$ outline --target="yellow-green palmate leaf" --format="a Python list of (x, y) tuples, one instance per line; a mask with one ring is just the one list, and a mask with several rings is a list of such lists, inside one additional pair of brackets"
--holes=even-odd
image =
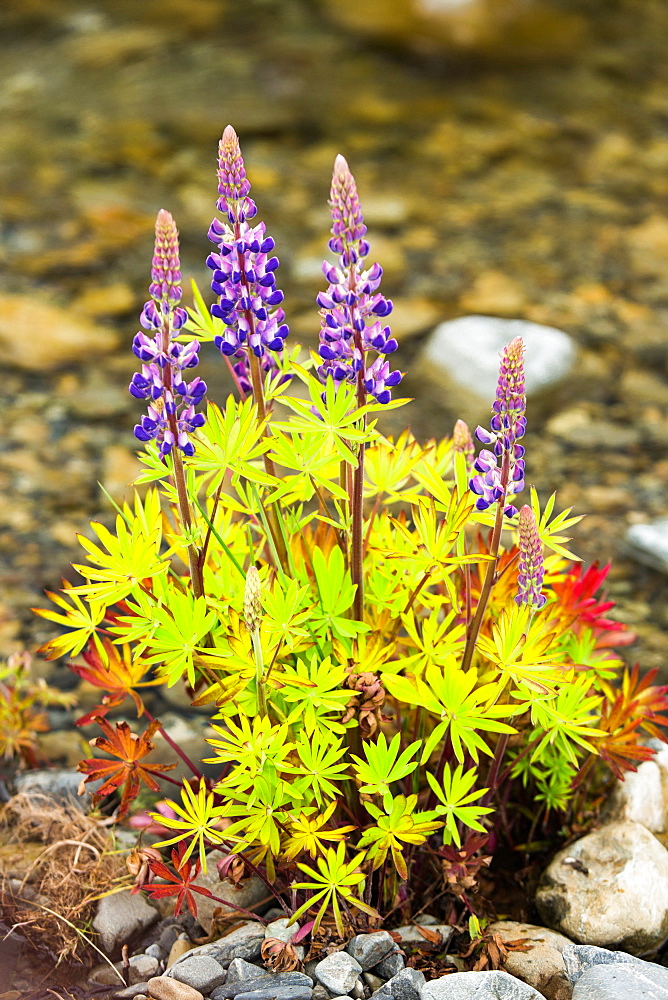
[(294, 913), (289, 922), (292, 923), (309, 910), (320, 904), (311, 933), (316, 933), (326, 913), (332, 911), (339, 934), (343, 936), (344, 930), (341, 912), (341, 901), (372, 916), (377, 916), (376, 911), (361, 900), (355, 891), (365, 882), (365, 875), (357, 870), (365, 857), (363, 852), (359, 853), (349, 861), (346, 860), (344, 843), (340, 842), (336, 849), (328, 848), (324, 857), (319, 857), (316, 862), (317, 870), (300, 862), (297, 867), (309, 877), (309, 881), (291, 884), (293, 889), (302, 889), (310, 891), (311, 897)]
[(402, 658), (402, 665), (412, 673), (417, 674), (422, 673), (429, 664), (442, 664), (453, 656), (460, 657), (463, 651), (466, 637), (466, 625), (458, 620), (454, 610), (443, 616), (442, 608), (436, 608), (426, 617), (417, 615), (412, 611), (408, 614), (402, 614), (401, 619), (409, 640), (408, 646), (418, 649), (416, 653)]
[(376, 825), (366, 829), (356, 847), (366, 849), (368, 858), (372, 863), (372, 871), (380, 868), (390, 852), (398, 875), (405, 881), (409, 876), (403, 852), (405, 845), (419, 845), (424, 843), (428, 835), (441, 828), (444, 824), (438, 818), (435, 812), (416, 813), (417, 795), (400, 795), (393, 799), (390, 795), (384, 804), (385, 812), (371, 802), (365, 802), (365, 808), (376, 821)]
[(560, 534), (563, 530), (568, 530), (582, 519), (583, 515), (570, 516), (573, 508), (567, 508), (550, 520), (555, 504), (556, 495), (554, 492), (546, 503), (544, 511), (540, 512), (540, 504), (536, 489), (531, 486), (531, 505), (536, 518), (540, 540), (549, 549), (568, 560), (579, 562), (580, 558), (565, 546), (571, 540), (570, 536)]
[(563, 684), (556, 693), (541, 697), (529, 694), (528, 698), (531, 708), (531, 720), (536, 729), (534, 736), (545, 734), (531, 755), (531, 761), (541, 761), (549, 746), (555, 755), (560, 754), (575, 767), (579, 766), (576, 747), (589, 753), (598, 754), (595, 742), (606, 734), (594, 724), (601, 718), (597, 710), (604, 698), (592, 690), (591, 677), (585, 674), (576, 677), (569, 683)]
[(511, 717), (521, 711), (521, 707), (495, 704), (503, 688), (503, 684), (495, 683), (480, 684), (476, 669), (463, 671), (454, 656), (441, 668), (433, 664), (428, 666), (423, 677), (413, 676), (396, 676), (386, 672), (382, 676), (383, 684), (394, 697), (410, 705), (420, 706), (440, 720), (425, 741), (421, 763), (426, 763), (435, 748), (445, 737), (449, 735), (457, 759), (463, 763), (467, 751), (476, 763), (480, 751), (490, 756), (492, 752), (480, 734), (486, 732), (514, 734), (516, 730), (498, 719)]
[(382, 499), (382, 503), (390, 503), (397, 498), (413, 474), (416, 462), (422, 457), (423, 451), (409, 430), (405, 430), (395, 442), (392, 437), (386, 438), (382, 436), (367, 448), (365, 455), (365, 496), (375, 499)]
[(265, 857), (269, 879), (274, 877), (273, 859), (281, 852), (281, 836), (289, 817), (289, 812), (299, 795), (293, 787), (266, 771), (257, 776), (251, 791), (239, 792), (233, 789), (228, 793), (229, 799), (225, 806), (225, 815), (229, 817), (240, 817), (226, 828), (225, 836), (239, 841), (233, 849), (233, 854), (244, 850), (248, 847), (261, 849), (259, 856)]
[(288, 860), (293, 860), (302, 853), (308, 853), (313, 859), (324, 853), (332, 842), (338, 843), (343, 841), (345, 835), (356, 828), (352, 825), (344, 826), (331, 830), (326, 826), (338, 803), (334, 801), (327, 806), (323, 814), (319, 814), (316, 808), (301, 808), (294, 815), (290, 813), (288, 825), (289, 835), (287, 842), (283, 845), (282, 856)]
[(77, 535), (92, 565), (73, 564), (74, 568), (87, 580), (87, 584), (73, 588), (73, 593), (83, 594), (90, 602), (104, 603), (108, 606), (138, 592), (146, 581), (167, 571), (168, 561), (160, 554), (161, 530), (159, 526), (147, 529), (143, 519), (134, 516), (128, 524), (124, 516), (118, 514), (115, 525), (115, 534), (99, 522), (90, 522), (100, 545), (82, 535)]
[(174, 590), (170, 596), (169, 607), (157, 607), (154, 611), (154, 617), (159, 623), (153, 634), (147, 647), (150, 653), (146, 662), (161, 664), (160, 673), (167, 678), (168, 685), (172, 686), (185, 675), (190, 685), (194, 686), (196, 682), (194, 656), (204, 649), (201, 644), (216, 622), (216, 615), (214, 611), (208, 611), (205, 597), (196, 597), (189, 591), (184, 593)]
[(288, 724), (273, 725), (268, 717), (255, 716), (251, 719), (240, 713), (238, 724), (230, 717), (227, 721), (225, 730), (217, 726), (211, 726), (220, 738), (206, 740), (214, 749), (217, 756), (205, 759), (205, 763), (231, 763), (235, 765), (226, 775), (218, 790), (225, 791), (234, 787), (242, 790), (251, 787), (257, 777), (269, 763), (276, 772), (289, 769), (286, 763), (295, 746), (288, 738)]
[(204, 475), (208, 482), (208, 488), (212, 494), (223, 481), (227, 473), (231, 472), (233, 485), (241, 477), (253, 483), (275, 486), (278, 482), (266, 473), (260, 460), (270, 444), (264, 434), (265, 422), (258, 421), (256, 405), (251, 397), (242, 402), (229, 395), (224, 411), (212, 403), (208, 403), (206, 427), (198, 432), (197, 450), (188, 465)]
[(397, 733), (388, 746), (384, 733), (380, 732), (375, 743), (368, 740), (364, 742), (363, 749), (366, 759), (351, 754), (357, 779), (360, 783), (360, 792), (388, 796), (390, 792), (390, 784), (400, 780), (412, 773), (418, 765), (418, 761), (412, 759), (422, 743), (418, 739), (400, 753), (401, 735)]
[(106, 662), (106, 650), (96, 631), (97, 627), (104, 618), (106, 607), (104, 602), (82, 600), (69, 582), (64, 580), (61, 595), (47, 590), (46, 595), (55, 605), (63, 610), (64, 614), (48, 608), (32, 608), (33, 612), (45, 619), (66, 627), (70, 631), (46, 642), (39, 649), (49, 660), (64, 656), (77, 656), (87, 643), (92, 638), (104, 662)]
[(348, 749), (342, 745), (342, 740), (327, 730), (317, 728), (310, 734), (304, 729), (300, 733), (295, 747), (300, 761), (284, 766), (280, 770), (297, 776), (295, 784), (305, 803), (314, 799), (321, 809), (327, 798), (335, 800), (341, 795), (341, 790), (336, 784), (348, 779), (349, 762), (346, 758)]
[(347, 678), (347, 671), (345, 665), (334, 663), (329, 656), (322, 660), (315, 654), (307, 661), (300, 658), (294, 667), (284, 666), (280, 675), (280, 689), (270, 694), (270, 699), (276, 713), (284, 717), (290, 726), (305, 730), (310, 736), (316, 728), (342, 735), (353, 723), (343, 724), (340, 719), (351, 697), (351, 690), (343, 686)]
[(283, 468), (295, 470), (295, 474), (283, 473), (280, 482), (267, 498), (268, 504), (280, 499), (285, 504), (310, 501), (317, 491), (332, 495), (347, 501), (347, 493), (338, 483), (340, 459), (337, 453), (324, 449), (321, 435), (301, 433), (286, 434), (272, 426), (271, 450), (270, 457)]
[(159, 824), (178, 831), (175, 836), (157, 843), (154, 847), (163, 847), (183, 841), (187, 836), (192, 838), (182, 859), (184, 863), (197, 847), (202, 870), (206, 872), (206, 841), (221, 843), (225, 837), (219, 827), (219, 822), (225, 811), (225, 806), (216, 806), (213, 792), (207, 791), (203, 777), (198, 790), (193, 790), (189, 783), (184, 782), (181, 792), (182, 804), (167, 799), (167, 803), (177, 815), (175, 817), (154, 813), (148, 814)]
[(537, 614), (526, 604), (519, 605), (514, 602), (502, 611), (497, 621), (492, 623), (492, 636), (480, 635), (477, 642), (477, 650), (495, 666), (491, 674), (497, 678), (500, 673), (502, 686), (509, 682), (521, 683), (542, 695), (551, 690), (555, 684), (565, 679), (565, 653), (560, 647), (551, 619), (550, 607)]
[(485, 815), (491, 813), (493, 809), (476, 803), (488, 790), (487, 788), (473, 789), (478, 777), (477, 769), (472, 768), (465, 772), (461, 763), (452, 771), (450, 764), (445, 764), (441, 786), (428, 770), (427, 779), (441, 805), (436, 807), (436, 813), (445, 817), (443, 836), (444, 843), (448, 844), (454, 842), (461, 847), (461, 839), (457, 822), (479, 832), (486, 831), (479, 820)]

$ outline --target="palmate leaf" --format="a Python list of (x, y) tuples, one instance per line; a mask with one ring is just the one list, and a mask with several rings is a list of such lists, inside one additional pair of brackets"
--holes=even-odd
[(319, 438), (323, 451), (327, 454), (335, 453), (342, 460), (352, 465), (357, 465), (357, 455), (350, 449), (349, 442), (358, 443), (371, 441), (375, 436), (372, 424), (365, 428), (363, 418), (375, 409), (372, 405), (357, 406), (355, 387), (345, 382), (335, 385), (332, 379), (328, 379), (325, 387), (311, 375), (304, 373), (312, 402), (285, 395), (281, 401), (294, 412), (288, 422), (272, 421), (272, 428)]
[(365, 452), (365, 497), (384, 497), (383, 503), (393, 502), (413, 474), (416, 463), (423, 455), (423, 450), (409, 430), (405, 430), (395, 442), (392, 437), (379, 437)]
[(300, 806), (299, 811), (289, 815), (289, 837), (281, 852), (287, 860), (292, 860), (305, 851), (313, 858), (325, 853), (329, 845), (333, 842), (337, 843), (342, 841), (345, 835), (355, 829), (354, 825), (343, 826), (332, 830), (326, 826), (337, 805), (336, 801), (332, 801), (321, 815), (315, 808), (304, 808)]
[(162, 826), (179, 832), (175, 836), (161, 841), (153, 846), (157, 848), (179, 843), (188, 837), (192, 838), (181, 858), (181, 864), (188, 860), (197, 847), (202, 870), (206, 872), (206, 842), (220, 843), (225, 838), (219, 827), (220, 818), (225, 812), (225, 806), (216, 806), (213, 792), (207, 790), (205, 780), (201, 777), (199, 787), (196, 792), (187, 781), (183, 783), (181, 791), (181, 805), (169, 799), (165, 801), (175, 815), (168, 815), (161, 813), (150, 813), (151, 818)]
[(48, 660), (64, 656), (77, 656), (91, 639), (102, 658), (106, 655), (102, 641), (95, 631), (105, 616), (106, 606), (104, 602), (82, 600), (70, 582), (63, 580), (62, 596), (46, 590), (46, 595), (55, 605), (63, 610), (64, 614), (48, 608), (36, 608), (30, 609), (38, 616), (68, 628), (68, 632), (44, 643), (38, 650)]
[(492, 636), (479, 635), (477, 649), (493, 663), (503, 679), (502, 684), (510, 680), (540, 694), (546, 694), (558, 682), (564, 680), (565, 672), (563, 667), (565, 655), (558, 642), (554, 631), (550, 606), (537, 615), (528, 604), (519, 605), (513, 602), (510, 607), (503, 610), (497, 621), (492, 623)]
[(485, 815), (491, 813), (494, 809), (474, 803), (489, 790), (485, 788), (473, 789), (478, 777), (477, 769), (472, 768), (465, 772), (461, 763), (453, 771), (447, 763), (444, 768), (441, 785), (431, 773), (427, 770), (427, 780), (441, 805), (436, 807), (436, 813), (445, 817), (445, 823), (443, 833), (443, 843), (448, 844), (454, 842), (461, 847), (461, 839), (457, 821), (479, 832), (486, 832), (479, 820)]
[(339, 843), (336, 849), (328, 848), (324, 857), (317, 858), (318, 871), (307, 865), (299, 863), (297, 867), (309, 877), (309, 881), (292, 884), (292, 888), (308, 890), (312, 896), (291, 916), (289, 924), (320, 903), (312, 932), (317, 933), (323, 918), (330, 910), (333, 914), (338, 932), (343, 937), (344, 930), (341, 912), (341, 900), (345, 900), (347, 904), (372, 916), (377, 916), (376, 911), (360, 899), (355, 892), (365, 880), (366, 876), (357, 870), (364, 859), (363, 851), (347, 862), (345, 856), (345, 844)]
[(422, 706), (427, 712), (441, 719), (426, 739), (421, 759), (424, 764), (440, 741), (449, 734), (456, 758), (463, 763), (466, 751), (476, 763), (480, 751), (491, 757), (492, 753), (480, 732), (490, 732), (514, 734), (515, 730), (510, 725), (496, 720), (511, 717), (521, 711), (519, 707), (495, 704), (504, 686), (497, 683), (479, 684), (476, 670), (463, 671), (454, 657), (441, 668), (433, 664), (426, 668), (424, 678), (412, 676), (406, 677), (382, 673), (382, 683), (393, 696), (410, 705)]
[(445, 825), (437, 818), (437, 812), (428, 812), (416, 813), (417, 795), (400, 795), (395, 798), (388, 796), (384, 804), (385, 812), (371, 802), (365, 802), (365, 807), (377, 823), (365, 831), (357, 845), (358, 849), (366, 848), (368, 857), (372, 864), (372, 870), (376, 870), (382, 866), (390, 852), (398, 875), (405, 880), (409, 877), (403, 851), (405, 845), (419, 845), (425, 843), (427, 836)]
[(400, 616), (409, 640), (408, 646), (419, 650), (415, 654), (402, 657), (402, 665), (412, 673), (417, 674), (425, 670), (429, 664), (442, 664), (454, 655), (458, 657), (462, 654), (465, 642), (466, 632), (466, 625), (457, 619), (455, 611), (451, 611), (443, 617), (442, 607), (433, 610), (428, 617), (419, 616), (412, 612)]
[(531, 754), (531, 761), (540, 761), (548, 746), (556, 753), (569, 760), (574, 767), (579, 766), (575, 746), (592, 754), (598, 753), (595, 741), (605, 735), (595, 724), (600, 716), (597, 711), (603, 696), (591, 692), (591, 678), (583, 674), (568, 684), (561, 686), (556, 694), (540, 698), (535, 696), (528, 699), (531, 707), (531, 720), (537, 731), (534, 735), (545, 734)]
[(286, 434), (272, 426), (270, 457), (278, 464), (287, 469), (296, 470), (296, 475), (282, 474), (280, 483), (267, 498), (268, 504), (280, 499), (286, 504), (310, 501), (315, 494), (317, 487), (343, 500), (347, 500), (347, 493), (338, 483), (340, 458), (336, 453), (327, 451), (323, 446), (322, 435), (310, 434)]
[(341, 549), (337, 545), (332, 549), (327, 557), (317, 545), (312, 552), (312, 565), (319, 597), (319, 601), (309, 617), (314, 630), (323, 632), (337, 638), (350, 638), (368, 630), (368, 625), (346, 617), (352, 604), (356, 588), (352, 583), (350, 572), (346, 567)]
[(366, 760), (351, 754), (357, 779), (361, 782), (360, 792), (389, 796), (391, 783), (402, 779), (413, 772), (418, 765), (417, 760), (411, 760), (422, 744), (417, 740), (400, 753), (401, 735), (397, 733), (388, 746), (386, 736), (381, 731), (376, 742), (364, 741), (363, 748)]
[(153, 613), (159, 624), (155, 629), (148, 645), (149, 654), (146, 658), (147, 663), (159, 663), (161, 676), (166, 677), (168, 686), (172, 686), (185, 675), (190, 685), (194, 686), (196, 682), (194, 658), (195, 654), (202, 651), (201, 644), (216, 622), (217, 618), (215, 611), (208, 611), (205, 597), (196, 597), (189, 591), (184, 593), (174, 590), (170, 597), (169, 607), (156, 607)]
[(167, 571), (168, 561), (160, 554), (161, 526), (147, 528), (142, 518), (134, 517), (129, 526), (123, 516), (117, 515), (114, 534), (99, 522), (89, 522), (100, 543), (96, 543), (82, 535), (77, 535), (93, 566), (73, 563), (74, 568), (87, 580), (87, 584), (73, 588), (71, 592), (83, 595), (91, 602), (104, 602), (107, 606), (115, 603), (136, 592), (144, 582)]
[(288, 724), (272, 725), (268, 717), (256, 715), (250, 719), (240, 713), (238, 724), (230, 718), (226, 721), (226, 730), (216, 726), (211, 726), (220, 738), (206, 740), (214, 749), (217, 756), (205, 759), (207, 763), (230, 763), (234, 765), (217, 788), (221, 793), (232, 786), (245, 789), (251, 787), (259, 774), (269, 765), (275, 772), (293, 770), (286, 762), (296, 746), (288, 738)]
[(227, 400), (224, 411), (213, 403), (208, 404), (206, 425), (198, 434), (197, 450), (189, 462), (190, 467), (204, 474), (209, 490), (213, 493), (223, 481), (227, 473), (231, 473), (234, 485), (240, 476), (253, 483), (270, 486), (276, 486), (276, 480), (267, 474), (259, 461), (269, 446), (268, 439), (264, 437), (265, 424), (258, 421), (256, 406), (250, 397), (242, 402), (237, 401), (230, 395)]
[(345, 665), (334, 663), (330, 657), (321, 659), (315, 654), (306, 661), (300, 657), (294, 667), (285, 664), (280, 675), (280, 690), (271, 693), (270, 699), (276, 713), (281, 715), (294, 728), (303, 728), (310, 736), (316, 728), (342, 735), (352, 722), (344, 724), (339, 720), (352, 694), (350, 689), (343, 686), (348, 676)]
[(336, 785), (348, 779), (349, 762), (347, 758), (347, 748), (342, 745), (342, 740), (326, 730), (316, 728), (311, 734), (303, 729), (296, 743), (296, 749), (300, 763), (281, 766), (282, 771), (296, 776), (295, 786), (305, 802), (314, 800), (321, 809), (327, 798), (335, 801), (341, 794), (341, 788)]

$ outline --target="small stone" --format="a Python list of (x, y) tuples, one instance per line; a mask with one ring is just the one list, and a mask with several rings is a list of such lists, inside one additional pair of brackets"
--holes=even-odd
[(489, 971), (454, 973), (428, 982), (421, 990), (421, 1000), (544, 1000), (541, 994), (533, 988), (505, 972), (498, 971)]
[(571, 941), (564, 936), (548, 929), (525, 923), (507, 920), (494, 923), (488, 926), (489, 933), (499, 935), (503, 943), (520, 941), (523, 947), (519, 950), (509, 949), (503, 963), (505, 971), (534, 987), (548, 1000), (570, 1000), (572, 989), (562, 955), (563, 949), (571, 945)]
[(226, 986), (241, 981), (251, 981), (266, 973), (264, 969), (242, 959), (234, 958), (230, 963), (227, 972)]
[(389, 980), (401, 972), (405, 967), (405, 958), (396, 945), (395, 950), (386, 956), (375, 966), (370, 971), (384, 980)]
[(590, 945), (579, 945), (570, 943), (564, 949), (562, 954), (567, 974), (571, 983), (575, 985), (584, 973), (595, 966), (604, 965), (631, 964), (644, 964), (641, 960), (624, 952), (610, 950)]
[(193, 944), (187, 938), (178, 938), (171, 946), (167, 962), (167, 968), (169, 969), (176, 961), (194, 948)]
[(202, 993), (188, 985), (167, 977), (162, 976), (153, 978), (147, 984), (150, 997), (154, 998), (154, 1000), (203, 1000)]
[(412, 968), (403, 970), (392, 978), (372, 995), (380, 1000), (385, 1000), (390, 997), (394, 1000), (421, 1000), (421, 991), (426, 982), (424, 974), (420, 971)]
[(423, 913), (417, 915), (414, 919), (414, 923), (423, 926), (431, 926), (438, 925), (439, 921), (438, 918), (431, 914), (427, 913)]
[(381, 988), (384, 984), (385, 980), (381, 977), (369, 972), (363, 972), (362, 978), (367, 987), (373, 992)]
[(573, 989), (572, 1000), (631, 1000), (668, 1000), (668, 969), (651, 963), (643, 962), (637, 964), (621, 964), (613, 967), (595, 966), (583, 973)]
[(617, 821), (594, 831), (559, 852), (543, 874), (536, 897), (538, 911), (547, 924), (580, 943), (617, 947), (633, 953), (642, 953), (658, 946), (668, 935), (668, 851), (640, 824), (630, 821)]
[[(208, 889), (215, 895), (243, 909), (256, 908), (258, 903), (268, 895), (267, 887), (257, 876), (253, 875), (238, 887), (227, 881), (220, 880), (216, 866), (217, 862), (224, 857), (223, 851), (213, 850), (206, 855), (206, 872), (200, 872), (193, 884)], [(212, 931), (214, 910), (221, 908), (228, 912), (232, 912), (231, 908), (215, 900), (198, 895), (197, 904), (199, 922), (209, 935)], [(255, 954), (231, 954), (227, 957), (239, 957), (247, 959), (257, 957)], [(264, 930), (261, 926), (262, 936), (264, 936)]]
[(329, 955), (317, 964), (315, 971), (316, 979), (333, 995), (342, 995), (349, 994), (355, 985), (362, 971), (362, 967), (356, 959), (346, 952), (338, 952)]
[[(433, 949), (437, 948), (441, 950), (447, 946), (454, 932), (452, 926), (438, 924), (429, 926), (427, 933), (423, 934), (416, 925), (405, 925), (395, 929), (393, 933), (399, 935), (401, 947), (419, 947), (422, 949)], [(441, 939), (438, 944), (433, 943), (427, 935), (431, 935), (434, 932), (438, 933)]]
[(312, 1000), (330, 1000), (330, 995), (328, 991), (324, 987), (319, 984), (316, 984), (313, 989), (312, 994)]
[(102, 963), (94, 967), (90, 972), (88, 978), (89, 983), (93, 985), (115, 986), (119, 986), (124, 983), (123, 976), (121, 972), (121, 963), (119, 962), (112, 966), (107, 963)]
[(288, 926), (289, 921), (289, 917), (281, 917), (266, 925), (265, 930), (265, 938), (275, 938), (286, 943), (290, 941), (293, 935), (300, 929), (298, 923), (293, 923)]
[(158, 918), (158, 912), (141, 895), (132, 895), (129, 889), (104, 897), (99, 901), (96, 915), (93, 921), (93, 930), (99, 934), (100, 945), (106, 954), (111, 955), (124, 944), (156, 922)]
[(79, 797), (77, 793), (82, 777), (80, 773), (72, 769), (43, 769), (45, 770), (28, 771), (17, 776), (15, 782), (17, 792), (46, 795), (63, 805), (76, 806), (80, 811), (85, 811), (90, 804), (91, 798), (87, 785), (86, 795)]
[(132, 985), (139, 983), (146, 983), (153, 977), (159, 974), (160, 968), (160, 962), (158, 958), (144, 954), (142, 955), (132, 956), (129, 960), (129, 969), (130, 981)]
[(311, 987), (297, 986), (287, 987), (274, 986), (269, 988), (240, 993), (236, 995), (240, 1000), (312, 1000), (312, 991)]
[(110, 330), (71, 314), (66, 310), (32, 296), (0, 295), (0, 345), (5, 366), (40, 372), (51, 371), (63, 365), (81, 361), (89, 356), (93, 346), (96, 356), (113, 351), (118, 345), (118, 336)]
[(644, 524), (636, 524), (629, 527), (625, 537), (627, 551), (639, 561), (664, 573), (668, 573), (668, 520), (664, 519)]
[(308, 991), (310, 996), (314, 981), (307, 975), (299, 972), (271, 973), (260, 974), (261, 970), (255, 968), (256, 975), (250, 979), (242, 979), (231, 982), (229, 975), (224, 985), (215, 989), (212, 995), (215, 1000), (233, 1000), (233, 998), (242, 994), (273, 992), (279, 991), (281, 996), (288, 990)]
[(144, 954), (162, 961), (165, 954), (165, 952), (158, 943), (154, 943), (145, 948)]
[(627, 773), (625, 780), (618, 780), (609, 803), (610, 817), (615, 820), (629, 820), (639, 823), (655, 835), (665, 834), (668, 824), (668, 807), (663, 786), (662, 771), (655, 760), (646, 760), (639, 765), (637, 771)]
[(359, 934), (352, 938), (346, 946), (346, 952), (358, 962), (362, 970), (365, 971), (371, 968), (381, 961), (383, 957), (395, 949), (395, 943), (392, 937), (385, 931), (379, 931), (373, 933)]
[(134, 1000), (136, 998), (146, 994), (148, 990), (148, 982), (139, 982), (129, 986), (114, 993), (114, 997), (118, 1000)]
[(213, 957), (202, 955), (186, 958), (173, 969), (173, 978), (194, 988), (207, 996), (211, 990), (225, 982), (226, 976), (226, 971)]

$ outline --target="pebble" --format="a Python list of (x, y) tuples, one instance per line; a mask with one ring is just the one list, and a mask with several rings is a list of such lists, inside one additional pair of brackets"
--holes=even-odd
[(237, 994), (238, 1000), (311, 1000), (312, 996), (312, 991), (311, 987), (297, 986), (287, 987), (274, 986), (269, 988), (242, 993)]
[[(238, 888), (228, 881), (221, 881), (216, 866), (217, 862), (224, 857), (224, 853), (215, 849), (206, 855), (206, 872), (202, 871), (194, 881), (194, 884), (208, 889), (217, 896), (243, 909), (254, 907), (269, 894), (267, 887), (257, 876), (253, 875)], [(218, 907), (231, 912), (231, 908), (215, 900), (202, 896), (198, 896), (197, 905), (199, 922), (210, 935), (213, 925), (213, 914)], [(226, 957), (254, 958), (259, 954), (259, 949), (255, 952), (249, 954), (240, 953)], [(264, 925), (258, 925), (259, 928), (264, 938)], [(184, 746), (179, 739), (179, 745)], [(168, 728), (171, 736), (172, 729)]]
[(544, 1000), (541, 994), (532, 987), (503, 971), (487, 971), (454, 973), (428, 982), (421, 990), (421, 1000)]
[(355, 985), (362, 971), (360, 963), (348, 953), (343, 951), (331, 954), (317, 964), (315, 968), (315, 974), (318, 981), (333, 995), (340, 995), (349, 994)]
[(145, 983), (160, 972), (160, 960), (156, 957), (143, 954), (130, 957), (129, 961), (130, 969), (129, 971), (131, 984), (141, 983)]
[(627, 552), (640, 562), (664, 573), (668, 573), (668, 518), (644, 524), (635, 524), (630, 526), (626, 533), (625, 541)]
[(183, 957), (188, 952), (192, 950), (194, 946), (188, 939), (182, 938), (178, 938), (171, 945), (167, 961), (167, 968), (170, 968), (178, 959)]
[(119, 893), (104, 897), (99, 901), (92, 927), (99, 936), (99, 945), (107, 955), (111, 955), (125, 943), (130, 943), (134, 936), (140, 934), (158, 920), (158, 912), (140, 895), (131, 894), (130, 890), (124, 890)]
[(380, 962), (387, 954), (395, 949), (395, 943), (392, 937), (385, 931), (357, 935), (348, 942), (345, 951), (355, 959), (363, 971), (367, 971)]
[(245, 980), (252, 980), (261, 975), (267, 974), (265, 969), (239, 958), (233, 958), (228, 967), (226, 984), (230, 985), (237, 982)]
[(282, 997), (284, 991), (296, 989), (309, 992), (309, 997), (313, 986), (313, 980), (307, 975), (301, 972), (267, 973), (262, 974), (260, 969), (255, 968), (256, 974), (254, 978), (244, 978), (230, 982), (229, 974), (224, 985), (216, 988), (213, 992), (213, 1000), (231, 1000), (240, 995), (280, 991)]
[(395, 944), (395, 950), (387, 955), (375, 966), (370, 971), (385, 980), (389, 980), (402, 971), (405, 967), (405, 959), (399, 948)]
[(437, 924), (429, 926), (429, 932), (435, 932), (440, 934), (441, 939), (440, 943), (436, 945), (424, 935), (420, 931), (416, 925), (405, 925), (395, 929), (392, 934), (399, 935), (401, 947), (419, 947), (423, 949), (434, 949), (437, 947), (441, 950), (447, 946), (454, 932), (452, 926), (448, 925)]
[(293, 935), (300, 929), (298, 923), (293, 923), (288, 926), (290, 917), (282, 917), (272, 921), (265, 926), (265, 938), (275, 938), (286, 943), (290, 942)]
[(93, 344), (96, 356), (113, 351), (119, 344), (118, 336), (114, 332), (34, 296), (0, 295), (0, 346), (5, 366), (41, 373), (54, 370), (66, 364), (79, 363), (87, 358)]
[(148, 982), (139, 982), (115, 992), (113, 996), (119, 1000), (133, 1000), (138, 997), (146, 994), (148, 990)]
[(16, 790), (21, 793), (46, 795), (63, 805), (75, 806), (81, 811), (86, 811), (92, 801), (88, 785), (84, 795), (80, 797), (77, 792), (82, 780), (82, 775), (73, 769), (50, 769), (24, 772), (16, 777), (15, 782)]
[(668, 970), (663, 966), (638, 959), (621, 952), (614, 952), (590, 946), (569, 945), (564, 951), (564, 959), (573, 988), (572, 1000), (634, 1000), (642, 998), (649, 1000), (668, 1000)]
[[(546, 924), (580, 943), (624, 949), (632, 953), (642, 953), (658, 946), (668, 935), (668, 851), (640, 824), (629, 821), (618, 821), (596, 830), (558, 852), (542, 876), (536, 897), (537, 910)], [(580, 864), (574, 865), (568, 862), (572, 858)]]
[(162, 961), (165, 955), (164, 951), (158, 943), (154, 943), (145, 948), (144, 954), (157, 959), (158, 961)]
[(203, 1000), (203, 996), (201, 992), (186, 984), (173, 979), (162, 976), (150, 979), (147, 985), (149, 995), (156, 1000)]
[(390, 997), (394, 1000), (421, 1000), (421, 993), (426, 981), (424, 974), (420, 970), (409, 968), (403, 970), (389, 980), (372, 995), (380, 1000), (385, 1000)]
[(522, 942), (522, 950), (509, 949), (503, 963), (505, 971), (534, 987), (548, 1000), (571, 1000), (572, 987), (562, 955), (563, 950), (572, 944), (568, 938), (551, 930), (531, 924), (507, 920), (489, 924), (488, 931), (492, 934), (498, 934), (503, 942)]
[(203, 994), (208, 995), (211, 990), (225, 982), (226, 976), (226, 971), (214, 958), (204, 955), (199, 955), (186, 958), (174, 968), (172, 972), (173, 978), (198, 990)]

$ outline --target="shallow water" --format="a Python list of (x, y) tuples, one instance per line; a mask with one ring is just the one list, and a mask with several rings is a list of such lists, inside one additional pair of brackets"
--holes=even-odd
[[(223, 126), (232, 121), (240, 135), (254, 192), (282, 260), (281, 276), (294, 335), (312, 340), (318, 328), (313, 303), (328, 225), (326, 202), (333, 155), (344, 152), (357, 178), (369, 226), (373, 254), (386, 268), (384, 290), (397, 301), (406, 394), (417, 397), (409, 418), (419, 435), (448, 433), (456, 416), (438, 391), (425, 386), (413, 361), (425, 333), (439, 320), (471, 311), (528, 318), (563, 328), (591, 353), (592, 389), (584, 401), (558, 400), (547, 431), (530, 423), (527, 470), (543, 496), (558, 486), (560, 501), (592, 513), (578, 530), (577, 545), (586, 558), (617, 559), (612, 583), (622, 616), (640, 635), (637, 653), (643, 666), (663, 666), (667, 650), (665, 578), (624, 559), (619, 543), (629, 522), (666, 515), (668, 467), (668, 70), (665, 63), (668, 9), (661, 0), (566, 0), (541, 9), (528, 2), (496, 40), (482, 34), (464, 49), (431, 37), (422, 26), (382, 31), (387, 4), (379, 0), (365, 25), (341, 22), (348, 2), (307, 0), (177, 0), (93, 3), (40, 0), (5, 0), (0, 16), (0, 261), (0, 295), (38, 296), (97, 327), (117, 331), (119, 348), (102, 357), (92, 335), (76, 362), (52, 370), (25, 371), (33, 336), (48, 344), (48, 330), (18, 329), (1, 386), (7, 432), (0, 446), (0, 647), (10, 649), (20, 634), (34, 641), (46, 633), (27, 611), (45, 585), (55, 586), (76, 551), (73, 538), (89, 516), (107, 511), (96, 482), (118, 493), (132, 474), (132, 430), (137, 408), (124, 389), (135, 364), (128, 349), (145, 296), (155, 211), (171, 209), (181, 229), (185, 270), (206, 283), (207, 230), (214, 206), (216, 144)], [(212, 356), (204, 367), (207, 379), (220, 394), (227, 387), (222, 365)]]

